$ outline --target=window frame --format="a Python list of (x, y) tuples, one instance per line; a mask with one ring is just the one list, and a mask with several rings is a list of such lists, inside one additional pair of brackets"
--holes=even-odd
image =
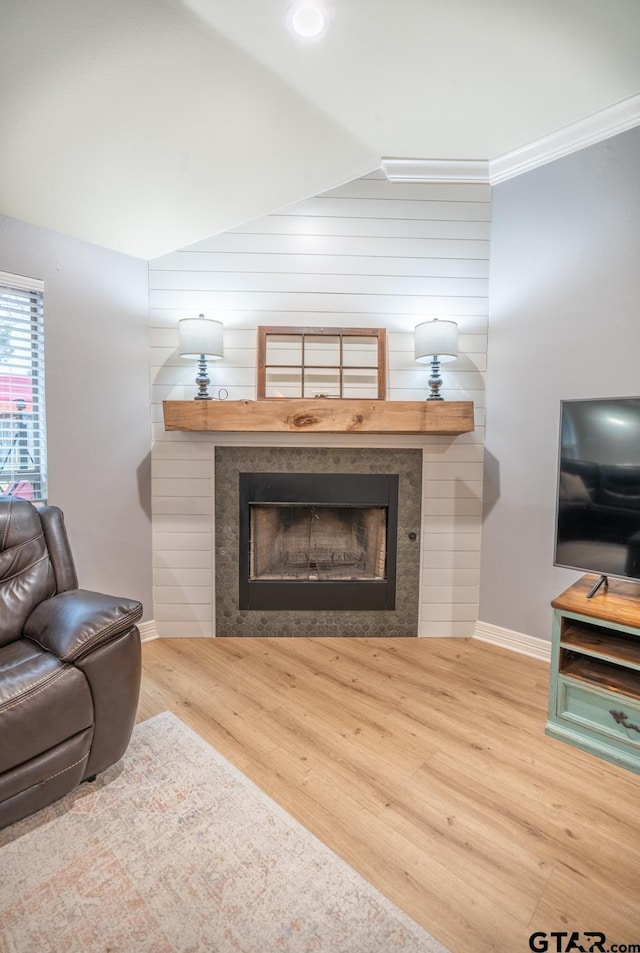
[[(338, 370), (340, 379), (340, 396), (326, 399), (360, 400), (365, 398), (343, 397), (343, 378), (345, 370), (358, 369), (377, 370), (377, 397), (369, 399), (386, 400), (386, 328), (309, 327), (280, 325), (282, 326), (259, 326), (257, 330), (257, 400), (296, 400), (303, 399), (304, 391), (304, 372), (306, 368), (323, 367)], [(297, 397), (271, 397), (266, 394), (268, 368), (284, 366), (267, 362), (267, 337), (271, 335), (300, 336), (302, 340), (302, 363), (285, 366), (301, 370), (301, 395)], [(340, 362), (335, 365), (313, 365), (304, 363), (304, 337), (340, 337)], [(377, 341), (377, 365), (346, 365), (343, 360), (343, 339), (350, 337), (375, 337)]]
[[(15, 491), (17, 496), (30, 499), (37, 504), (46, 504), (48, 493), (46, 412), (45, 397), (44, 322), (44, 284), (42, 280), (0, 271), (0, 330), (7, 327), (16, 329), (19, 339), (22, 334), (24, 355), (15, 362), (14, 367), (23, 371), (13, 375), (10, 359), (1, 362), (0, 379), (4, 384), (3, 405), (17, 404), (15, 409), (0, 410), (0, 492)], [(18, 387), (14, 395), (15, 378), (23, 378), (29, 381), (29, 402), (32, 410), (27, 411), (19, 404), (27, 399)], [(31, 485), (33, 493), (30, 497), (27, 487), (20, 490), (20, 483)], [(13, 325), (11, 315), (12, 309), (15, 316)], [(31, 466), (23, 465), (29, 459)]]

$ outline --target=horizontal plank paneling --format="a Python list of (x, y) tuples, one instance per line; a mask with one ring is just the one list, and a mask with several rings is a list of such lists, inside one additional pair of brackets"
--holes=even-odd
[(445, 551), (450, 552), (480, 551), (480, 532), (457, 532), (453, 531), (440, 533), (429, 532), (426, 527), (427, 519), (423, 518), (422, 540), (424, 553)]
[[(255, 328), (225, 327), (224, 341), (225, 349), (224, 364), (236, 364), (244, 366), (255, 366)], [(482, 355), (486, 356), (487, 343), (486, 318), (478, 319), (472, 316), (466, 318), (458, 317), (458, 344), (461, 352), (454, 367), (459, 368), (461, 359)], [(178, 358), (179, 337), (176, 320), (170, 325), (154, 328), (151, 335), (152, 363), (160, 364), (174, 356)], [(388, 351), (388, 365), (393, 366), (413, 366), (414, 341), (412, 332), (406, 330), (402, 332), (392, 332), (387, 335)], [(164, 321), (165, 315), (160, 311), (154, 313), (158, 320)], [(188, 362), (179, 358), (185, 366)]]
[[(233, 348), (225, 346), (225, 357), (224, 364), (210, 364), (209, 376), (224, 378), (226, 384), (230, 382), (229, 369), (245, 368), (255, 373), (255, 352), (250, 348)], [(175, 347), (154, 347), (150, 365), (154, 368), (179, 367), (188, 370), (190, 379), (195, 378), (193, 361), (180, 356), (177, 341)], [(397, 386), (402, 387), (406, 374), (415, 374), (426, 380), (430, 371), (429, 367), (417, 366), (414, 360), (413, 351), (405, 350), (390, 351), (387, 366), (390, 371), (402, 371), (402, 379)], [(465, 371), (486, 371), (486, 353), (479, 350), (465, 354), (460, 354), (456, 360), (443, 367), (443, 371), (452, 371), (457, 375)], [(478, 347), (479, 343), (473, 335), (467, 335), (473, 347)]]
[(426, 256), (435, 258), (486, 259), (489, 245), (490, 228), (487, 222), (435, 222), (356, 219), (274, 218), (262, 220), (255, 233), (250, 230), (230, 232), (215, 236), (189, 248), (188, 251), (211, 252), (233, 252), (237, 251), (287, 253), (346, 254), (397, 256)]
[(477, 590), (479, 583), (479, 569), (475, 568), (463, 568), (429, 567), (428, 578), (428, 582), (423, 588), (423, 592), (427, 601), (426, 593), (429, 587), (473, 587)]
[[(413, 328), (418, 321), (409, 320), (402, 314), (389, 314), (382, 318), (365, 322), (361, 314), (349, 311), (337, 312), (304, 311), (304, 320), (308, 326), (320, 326), (331, 327), (350, 326), (386, 327), (389, 332), (412, 336)], [(232, 342), (236, 335), (251, 333), (255, 338), (256, 328), (262, 324), (273, 324), (292, 325), (293, 321), (303, 319), (299, 312), (290, 313), (282, 310), (268, 311), (236, 310), (219, 316), (225, 323), (225, 342), (227, 333), (231, 336)], [(463, 315), (449, 312), (448, 317), (456, 321), (460, 334), (486, 334), (488, 327), (488, 317), (485, 309), (485, 313)], [(167, 309), (151, 308), (150, 316), (154, 329), (176, 329), (179, 318), (185, 316), (185, 309)]]
[(201, 604), (193, 604), (185, 607), (184, 603), (176, 604), (168, 603), (164, 603), (157, 606), (155, 621), (170, 622), (178, 622), (186, 620), (205, 622), (211, 623), (212, 615), (212, 610), (211, 605)]
[(209, 568), (192, 568), (183, 567), (179, 568), (158, 568), (154, 576), (154, 582), (157, 587), (172, 587), (176, 586), (195, 587), (210, 587), (212, 576)]
[(207, 497), (190, 496), (153, 497), (152, 502), (154, 513), (159, 514), (198, 514), (211, 516), (213, 512), (213, 496), (212, 489)]
[(169, 603), (177, 605), (183, 603), (187, 605), (203, 604), (207, 606), (211, 604), (212, 589), (210, 584), (206, 586), (154, 586), (154, 599), (160, 604), (164, 604)]
[(468, 499), (473, 500), (478, 500), (481, 504), (482, 490), (482, 481), (468, 482), (459, 479), (454, 481), (446, 480), (439, 481), (433, 480), (428, 480), (423, 483), (423, 490), (425, 499), (448, 499), (458, 503)]
[(328, 275), (395, 275), (399, 276), (488, 278), (488, 260), (478, 259), (438, 258), (428, 255), (411, 257), (402, 255), (389, 256), (341, 255), (331, 255), (308, 252), (300, 252), (287, 254), (265, 253), (182, 252), (177, 251), (151, 263), (150, 272), (152, 287), (157, 274), (166, 274), (174, 271), (200, 275), (210, 272), (214, 265), (217, 272), (241, 275), (245, 273)]
[(478, 589), (477, 585), (463, 586), (447, 585), (441, 586), (429, 585), (424, 587), (424, 601), (428, 603), (438, 604), (457, 603), (467, 603), (475, 605), (478, 598)]
[(471, 619), (466, 621), (439, 620), (435, 621), (428, 620), (424, 620), (421, 627), (421, 636), (435, 638), (472, 638), (476, 622)]
[[(428, 385), (429, 370), (423, 367), (419, 368), (412, 367), (405, 370), (390, 369), (388, 376), (389, 395), (391, 399), (423, 400), (429, 390)], [(252, 393), (246, 395), (247, 400), (255, 398), (255, 366), (231, 367), (224, 365), (214, 365), (209, 371), (213, 386), (214, 395), (216, 387), (246, 387), (252, 389)], [(151, 368), (150, 381), (153, 386), (184, 385), (193, 385), (193, 393), (189, 396), (194, 397), (196, 392), (194, 367), (184, 360), (162, 364)], [(471, 365), (456, 370), (453, 362), (441, 368), (443, 383), (442, 394), (449, 399), (455, 399), (446, 393), (449, 390), (451, 394), (460, 389), (481, 391), (484, 379), (481, 372)], [(404, 391), (416, 391), (416, 397), (402, 396)], [(464, 367), (464, 361), (459, 363)]]
[(445, 569), (455, 569), (468, 568), (479, 569), (480, 561), (480, 550), (478, 548), (473, 550), (451, 549), (447, 550), (439, 549), (429, 549), (423, 551), (422, 560), (422, 581), (423, 587), (430, 582), (430, 568)]
[(204, 638), (211, 637), (213, 627), (211, 621), (193, 621), (181, 619), (173, 621), (158, 621), (156, 627), (159, 638)]
[[(192, 383), (196, 376), (193, 362), (182, 361), (178, 363), (165, 364), (151, 369), (151, 385), (163, 385), (181, 383)], [(213, 365), (209, 371), (214, 386), (238, 386), (255, 387), (255, 367), (237, 367), (219, 366)], [(194, 384), (193, 389), (193, 396), (197, 392)]]
[[(476, 513), (472, 514), (453, 514), (437, 515), (429, 514), (423, 517), (422, 524), (422, 533), (429, 535), (440, 533), (456, 534), (459, 533), (472, 533), (476, 531), (479, 514)], [(428, 542), (425, 542), (425, 546), (428, 546)]]
[[(199, 514), (195, 514), (174, 513), (172, 514), (158, 514), (154, 522), (154, 527), (157, 532), (164, 533), (210, 533), (212, 528), (212, 524), (210, 516)], [(184, 490), (185, 495), (190, 492), (186, 486)], [(168, 499), (171, 494), (167, 494)]]
[(421, 200), (406, 200), (393, 198), (371, 199), (353, 199), (345, 197), (326, 197), (322, 196), (288, 207), (284, 213), (275, 213), (275, 218), (281, 214), (287, 217), (299, 215), (304, 216), (346, 218), (362, 217), (372, 219), (417, 219), (421, 221), (489, 221), (491, 217), (491, 206), (489, 202), (477, 202)]
[(206, 568), (211, 571), (213, 563), (213, 557), (212, 552), (191, 550), (185, 550), (181, 551), (171, 550), (164, 551), (156, 550), (153, 555), (153, 563), (154, 567), (159, 569), (168, 568)]
[(384, 177), (380, 180), (371, 180), (368, 176), (358, 179), (323, 193), (323, 197), (328, 198), (334, 197), (366, 199), (396, 199), (423, 201), (491, 202), (491, 185), (485, 184), (449, 183), (427, 184), (403, 182), (392, 183)]
[[(166, 498), (174, 496), (181, 497), (187, 495), (201, 496), (206, 495), (211, 492), (211, 479), (186, 478), (174, 479), (164, 479), (159, 477), (154, 479), (153, 492), (153, 496), (162, 496)], [(154, 525), (164, 521), (164, 518)]]
[(434, 622), (438, 621), (457, 622), (469, 621), (474, 622), (477, 618), (477, 606), (473, 603), (464, 602), (460, 603), (449, 602), (439, 603), (423, 602), (422, 617), (424, 622)]
[[(450, 362), (448, 369), (457, 373), (464, 370), (486, 370), (486, 353), (480, 348), (484, 336), (467, 335), (461, 337), (466, 339), (469, 352), (460, 354), (454, 363)], [(168, 346), (154, 346), (151, 361), (151, 367), (162, 367), (170, 365), (188, 368), (193, 377), (193, 361), (180, 357), (177, 340)], [(224, 365), (212, 364), (209, 369), (213, 374), (228, 367), (247, 367), (255, 370), (255, 352), (249, 348), (227, 346), (225, 342)], [(409, 371), (428, 376), (430, 368), (416, 367), (413, 348), (395, 349), (388, 353), (388, 369)]]
[(168, 552), (174, 550), (182, 550), (187, 551), (198, 550), (206, 552), (212, 552), (212, 538), (211, 534), (198, 533), (165, 533), (154, 531), (153, 536), (153, 544), (154, 548), (163, 552)]
[[(156, 617), (160, 636), (214, 635), (215, 568), (212, 561), (213, 529), (214, 445), (231, 446), (422, 447), (424, 461), (420, 612), (420, 635), (472, 636), (478, 585), (484, 430), (484, 374), (486, 367), (491, 190), (485, 185), (389, 183), (380, 171), (319, 196), (150, 262), (153, 523)], [(407, 435), (208, 433), (167, 432), (164, 428), (161, 401), (193, 399), (197, 366), (179, 356), (178, 319), (200, 313), (221, 319), (225, 325), (225, 360), (210, 365), (211, 391), (226, 387), (230, 400), (255, 400), (257, 325), (384, 327), (388, 330), (388, 400), (423, 401), (428, 393), (429, 368), (414, 364), (413, 326), (429, 317), (447, 317), (459, 323), (459, 359), (442, 367), (444, 399), (474, 401), (475, 431), (457, 438)]]
[(185, 289), (181, 290), (151, 290), (149, 296), (151, 309), (173, 310), (177, 312), (196, 315), (200, 313), (233, 315), (235, 311), (255, 311), (259, 312), (279, 310), (292, 312), (300, 316), (308, 311), (349, 313), (368, 317), (368, 321), (361, 320), (354, 326), (368, 326), (372, 315), (402, 314), (415, 317), (416, 321), (408, 322), (414, 326), (418, 319), (446, 315), (486, 315), (488, 308), (487, 298), (482, 295), (460, 295), (456, 296), (409, 294), (392, 292), (372, 294), (335, 291), (317, 292), (275, 291), (199, 291)]
[(177, 438), (172, 442), (154, 451), (154, 464), (156, 459), (187, 460), (209, 460), (212, 464), (213, 458), (213, 448), (209, 442), (203, 443), (199, 443), (195, 442), (190, 439), (177, 439), (182, 435), (173, 435)]
[(258, 292), (334, 294), (413, 296), (424, 296), (487, 297), (489, 279), (466, 276), (416, 276), (376, 274), (302, 274), (278, 272), (243, 273), (237, 272), (195, 272), (170, 270), (150, 273), (149, 289), (154, 292), (170, 291), (223, 292)]
[(172, 460), (160, 459), (154, 462), (154, 477), (167, 479), (202, 478), (210, 479), (210, 464), (209, 460), (194, 461), (181, 459), (179, 460)]
[[(384, 208), (381, 203), (378, 210), (381, 214), (377, 216), (355, 215), (351, 217), (344, 215), (331, 216), (306, 214), (300, 207), (296, 215), (287, 215), (286, 210), (238, 227), (226, 234), (293, 236), (300, 239), (312, 239), (313, 244), (326, 237), (337, 238), (345, 237), (401, 239), (405, 238), (432, 239), (443, 242), (460, 240), (467, 241), (488, 241), (490, 236), (489, 220), (472, 216), (454, 219), (439, 218), (427, 215), (402, 218), (384, 215)], [(207, 244), (201, 243), (191, 247), (199, 250), (210, 249), (211, 238)]]

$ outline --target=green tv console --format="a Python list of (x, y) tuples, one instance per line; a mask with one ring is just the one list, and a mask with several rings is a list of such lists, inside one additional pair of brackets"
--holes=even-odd
[(591, 599), (587, 595), (598, 576), (585, 576), (552, 602), (554, 613), (550, 684), (549, 714), (546, 733), (606, 760), (640, 774), (640, 584), (610, 579), (607, 587), (602, 586)]

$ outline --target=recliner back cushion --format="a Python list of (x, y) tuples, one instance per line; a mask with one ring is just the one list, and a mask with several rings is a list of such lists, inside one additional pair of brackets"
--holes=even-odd
[(21, 637), (25, 621), (38, 604), (56, 594), (55, 576), (49, 557), (42, 526), (37, 509), (27, 501), (6, 497), (0, 497), (0, 647)]

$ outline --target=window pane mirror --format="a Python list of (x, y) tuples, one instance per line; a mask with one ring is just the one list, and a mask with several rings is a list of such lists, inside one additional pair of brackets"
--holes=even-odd
[(258, 370), (257, 399), (282, 398), (386, 399), (386, 329), (353, 328), (258, 327)]

